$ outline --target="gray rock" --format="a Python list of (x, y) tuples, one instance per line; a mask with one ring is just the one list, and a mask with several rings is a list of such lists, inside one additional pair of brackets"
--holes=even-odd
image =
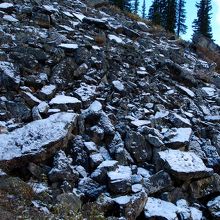
[(114, 198), (114, 200), (119, 206), (121, 216), (125, 216), (126, 219), (131, 220), (136, 219), (140, 214), (143, 210), (145, 205), (148, 198), (146, 193), (143, 191), (140, 192), (135, 194), (134, 194), (131, 196), (122, 196)]
[(137, 163), (140, 163), (145, 162), (150, 160), (152, 155), (152, 150), (150, 146), (146, 142), (144, 136), (137, 132), (130, 131), (132, 132), (128, 132), (126, 136), (125, 143), (126, 148), (131, 155)]
[(78, 173), (71, 164), (72, 163), (72, 159), (67, 157), (65, 153), (63, 151), (59, 151), (55, 156), (54, 158), (53, 167), (49, 173), (48, 176), (50, 181), (53, 182), (67, 181), (73, 185), (78, 181), (79, 175)]
[(210, 212), (214, 219), (215, 220), (219, 220), (220, 218), (220, 196), (217, 196), (217, 197), (207, 203), (207, 206)]
[(35, 162), (43, 161), (50, 157), (57, 149), (62, 148), (62, 149), (67, 146), (67, 142), (70, 137), (71, 133), (77, 122), (77, 115), (72, 113), (58, 113), (49, 117), (49, 118), (32, 122), (7, 134), (0, 134), (0, 142), (2, 147), (0, 153), (0, 166), (10, 170), (14, 168), (23, 166), (30, 161)]
[(169, 174), (163, 171), (161, 171), (149, 177), (144, 179), (144, 185), (146, 193), (149, 195), (156, 193), (161, 193), (161, 192), (166, 190), (172, 187), (173, 185), (173, 183)]
[(158, 199), (151, 197), (149, 197), (145, 207), (144, 213), (146, 218), (149, 219), (158, 219), (171, 220), (175, 220), (179, 218), (177, 216), (178, 212), (178, 207), (175, 205), (169, 202), (168, 202)]
[(215, 174), (210, 177), (205, 178), (195, 181), (190, 184), (190, 189), (192, 197), (198, 199), (212, 194), (218, 192), (219, 194), (220, 190), (220, 176), (217, 174)]
[(200, 178), (208, 176), (210, 176), (213, 174), (213, 170), (211, 168), (207, 168), (204, 164), (203, 162), (195, 153), (191, 152), (185, 152), (178, 150), (173, 150), (169, 149), (171, 150), (162, 151), (158, 153), (159, 157), (159, 162), (158, 160), (157, 168), (161, 168), (165, 170), (169, 173), (173, 175), (174, 175), (174, 177), (185, 181), (194, 178)]
[(48, 100), (54, 97), (56, 92), (56, 86), (54, 85), (45, 85), (44, 88), (43, 86), (39, 92), (39, 97), (44, 100)]
[(124, 171), (126, 172), (120, 172), (119, 170), (117, 171), (111, 171), (107, 173), (108, 177), (108, 187), (111, 193), (116, 194), (126, 194), (130, 192), (131, 192), (131, 173), (127, 172), (127, 170)]
[(17, 71), (15, 67), (12, 63), (8, 62), (6, 62), (0, 61), (0, 88), (3, 88), (1, 87), (11, 90), (17, 90), (19, 88), (20, 82), (20, 76)]
[(105, 190), (105, 186), (101, 186), (96, 182), (90, 178), (86, 177), (82, 179), (81, 179), (78, 185), (78, 189), (82, 194), (83, 192), (83, 199), (86, 201), (92, 200), (96, 200), (100, 194), (101, 195)]
[(80, 210), (82, 206), (82, 202), (79, 197), (75, 192), (71, 193), (63, 193), (57, 196), (57, 200), (61, 206), (61, 207), (65, 207), (65, 209), (73, 211), (76, 213)]

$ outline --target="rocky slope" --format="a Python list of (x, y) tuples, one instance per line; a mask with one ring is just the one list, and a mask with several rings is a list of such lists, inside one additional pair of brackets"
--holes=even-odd
[(83, 219), (165, 219), (169, 220), (184, 219), (198, 220), (203, 219), (220, 219), (220, 106), (220, 86), (219, 75), (213, 70), (213, 64), (200, 59), (190, 48), (188, 44), (175, 38), (148, 24), (133, 20), (114, 8), (100, 5), (95, 9), (78, 0), (32, 0), (10, 0), (6, 2), (0, 1), (0, 162), (0, 210), (2, 219)]

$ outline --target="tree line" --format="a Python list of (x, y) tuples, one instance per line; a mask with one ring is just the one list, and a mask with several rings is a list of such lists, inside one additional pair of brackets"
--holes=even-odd
[[(176, 33), (179, 36), (186, 33), (187, 28), (186, 23), (186, 7), (185, 9), (186, 0), (153, 0), (148, 13), (146, 12), (146, 8), (147, 0), (142, 0), (142, 5), (140, 5), (140, 0), (111, 0), (111, 2), (123, 10), (131, 12), (135, 14), (138, 14), (142, 16), (142, 18), (151, 20), (155, 25), (159, 25), (163, 27), (168, 31), (172, 33)], [(196, 3), (197, 11), (197, 18), (193, 22), (192, 26), (195, 34), (201, 34), (210, 39), (212, 39), (211, 18), (211, 10), (212, 8), (211, 4), (211, 0), (200, 0)]]

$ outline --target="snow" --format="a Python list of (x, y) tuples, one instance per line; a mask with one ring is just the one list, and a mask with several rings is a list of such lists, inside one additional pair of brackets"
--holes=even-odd
[(105, 167), (113, 167), (117, 165), (118, 163), (118, 161), (114, 160), (105, 160), (107, 161), (103, 161), (98, 167), (99, 169)]
[(78, 20), (82, 21), (84, 17), (85, 19), (86, 15), (85, 17), (82, 13), (72, 13)]
[(39, 153), (45, 151), (45, 147), (52, 143), (56, 143), (66, 137), (71, 122), (75, 120), (77, 115), (72, 113), (58, 113), (53, 115), (46, 119), (34, 121), (28, 124), (21, 128), (19, 128), (7, 134), (0, 134), (0, 160), (2, 161), (6, 160), (10, 160), (14, 158), (18, 158), (27, 155), (31, 155)]
[(28, 97), (36, 103), (40, 104), (42, 101), (40, 100), (39, 99), (29, 92), (24, 92), (24, 95), (25, 93), (27, 97)]
[(91, 98), (93, 98), (96, 94), (96, 88), (98, 87), (91, 85), (89, 85), (85, 83), (82, 83), (80, 87), (73, 92), (78, 95), (83, 102), (86, 102), (91, 100)]
[(108, 37), (110, 40), (115, 41), (115, 42), (120, 44), (124, 44), (124, 41), (119, 37), (115, 35), (109, 34)]
[(131, 121), (131, 124), (137, 127), (144, 126), (145, 125), (149, 125), (152, 123), (148, 120), (140, 120), (136, 119), (136, 120)]
[(4, 14), (3, 19), (10, 22), (18, 22), (19, 20), (10, 15), (5, 15)]
[(51, 5), (43, 5), (44, 9), (45, 9), (50, 12), (58, 12), (58, 10)]
[(150, 175), (149, 171), (141, 167), (138, 167), (137, 172), (137, 174), (143, 176), (145, 178), (149, 178), (150, 176)]
[(113, 199), (117, 204), (121, 205), (125, 205), (130, 202), (131, 198), (131, 196), (119, 196), (121, 197), (117, 197)]
[(151, 197), (149, 197), (145, 206), (145, 210), (144, 213), (146, 218), (160, 217), (165, 219), (168, 220), (178, 220), (177, 214), (178, 210), (177, 206), (169, 202), (168, 202), (158, 199)]
[(89, 108), (85, 110), (85, 111), (89, 110), (87, 111), (98, 112), (102, 110), (102, 105), (99, 101), (95, 100), (89, 107)]
[(189, 142), (190, 138), (192, 134), (192, 129), (190, 128), (174, 128), (174, 129), (167, 131), (169, 132), (164, 135), (168, 135), (167, 134), (172, 136), (174, 136), (170, 138), (167, 142), (168, 143), (184, 143)]
[(51, 105), (56, 104), (54, 105), (59, 104), (70, 104), (81, 103), (81, 101), (74, 97), (62, 95), (58, 95), (52, 99), (49, 103)]
[(206, 167), (202, 160), (196, 154), (192, 152), (185, 152), (178, 150), (174, 150), (170, 149), (165, 151), (159, 152), (159, 155), (162, 160), (168, 164), (170, 170), (180, 173), (189, 173), (206, 172), (210, 172), (213, 170), (211, 169)]
[(108, 176), (111, 180), (112, 181), (116, 182), (124, 179), (129, 180), (131, 179), (131, 175), (127, 173), (120, 173), (116, 171), (110, 171), (109, 173), (108, 171)]
[(163, 118), (169, 115), (169, 111), (163, 110), (162, 110), (158, 112), (157, 111), (154, 117), (156, 119)]
[(84, 144), (86, 148), (90, 153), (93, 152), (98, 152), (98, 150), (95, 143), (93, 142), (84, 142)]
[(64, 11), (63, 14), (69, 17), (73, 18), (74, 16), (69, 12)]
[(10, 8), (14, 6), (12, 3), (8, 3), (4, 2), (6, 3), (1, 3), (0, 5), (0, 9), (6, 9)]
[(54, 93), (56, 89), (56, 86), (54, 85), (47, 85), (43, 87), (42, 87), (40, 92), (46, 95), (50, 95)]
[(213, 88), (209, 87), (203, 87), (201, 88), (202, 90), (206, 95), (206, 96), (210, 97), (214, 97), (216, 92), (217, 91)]
[(40, 183), (30, 182), (29, 184), (32, 188), (35, 193), (38, 194), (44, 192), (48, 190), (48, 186), (44, 183)]
[(125, 88), (122, 82), (118, 80), (113, 81), (112, 83), (117, 90), (121, 92), (125, 90)]
[(41, 102), (37, 107), (39, 112), (42, 113), (47, 113), (47, 112), (49, 108), (49, 104), (48, 106), (47, 102)]
[(141, 191), (143, 188), (142, 184), (135, 184), (133, 185), (132, 186), (132, 192), (136, 193)]
[(13, 81), (15, 81), (18, 85), (20, 82), (20, 76), (16, 74), (16, 72), (13, 64), (9, 62), (6, 62), (0, 61), (0, 73), (2, 70), (4, 74), (13, 79)]
[(63, 43), (59, 45), (58, 46), (64, 49), (74, 49), (72, 50), (78, 49), (78, 45), (76, 44), (71, 43), (73, 44), (67, 44)]
[(74, 31), (74, 29), (68, 26), (64, 25), (59, 25), (60, 27), (68, 31)]
[(192, 98), (196, 97), (195, 96), (195, 93), (189, 89), (183, 86), (178, 85), (178, 89), (179, 88), (183, 91), (189, 96)]

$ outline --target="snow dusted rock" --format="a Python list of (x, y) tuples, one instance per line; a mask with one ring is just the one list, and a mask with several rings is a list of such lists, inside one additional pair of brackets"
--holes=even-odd
[(61, 95), (57, 95), (49, 102), (49, 106), (50, 105), (54, 108), (59, 108), (64, 110), (71, 109), (76, 110), (80, 110), (81, 108), (81, 101), (74, 97), (70, 96)]
[(20, 76), (17, 72), (17, 71), (12, 63), (8, 62), (0, 61), (0, 88), (4, 87), (4, 88), (12, 90), (15, 89), (15, 90), (19, 88), (20, 82)]
[(213, 170), (211, 168), (207, 168), (204, 164), (202, 160), (194, 153), (192, 152), (185, 152), (178, 150), (173, 150), (169, 149), (171, 150), (162, 151), (158, 153), (159, 155), (159, 160), (160, 160), (158, 168), (162, 168), (166, 170), (167, 170), (168, 173), (172, 174), (177, 178), (183, 180), (188, 180), (194, 178), (200, 178), (212, 175), (213, 174)]
[(108, 28), (108, 26), (105, 21), (103, 21), (100, 19), (98, 19), (90, 17), (84, 17), (82, 21), (84, 22), (82, 23), (86, 23), (90, 25), (94, 25), (99, 28), (107, 30)]
[(149, 177), (144, 179), (144, 185), (146, 193), (149, 195), (167, 190), (167, 189), (171, 188), (173, 183), (169, 174), (163, 171), (159, 171), (159, 172)]
[(115, 171), (111, 171), (107, 173), (108, 177), (108, 187), (110, 191), (114, 194), (125, 194), (131, 192), (131, 172), (129, 168), (130, 167), (126, 167), (122, 166), (117, 170)]
[(151, 159), (152, 154), (152, 150), (150, 146), (145, 140), (144, 136), (137, 132), (130, 131), (132, 132), (128, 132), (126, 136), (125, 143), (126, 148), (131, 155), (135, 160), (136, 162), (141, 163), (146, 162), (146, 161)]
[(202, 87), (201, 89), (205, 97), (209, 98), (213, 98), (217, 95), (216, 91), (217, 90), (211, 87)]
[(124, 44), (124, 41), (119, 37), (118, 36), (109, 34), (108, 36), (109, 40), (113, 41), (119, 44)]
[(40, 100), (31, 93), (29, 92), (22, 92), (22, 96), (26, 103), (31, 107), (33, 107), (40, 104), (41, 102), (41, 100)]
[(61, 150), (55, 155), (53, 165), (53, 167), (49, 173), (48, 176), (50, 181), (53, 182), (58, 182), (66, 180), (67, 181), (73, 185), (78, 181), (79, 174), (75, 171), (73, 166), (71, 165), (72, 161), (72, 159), (67, 157), (65, 153)]
[(42, 161), (46, 159), (52, 155), (58, 148), (65, 148), (68, 140), (70, 136), (71, 132), (76, 125), (77, 119), (77, 115), (72, 113), (58, 113), (49, 117), (49, 118), (32, 122), (7, 134), (1, 134), (0, 137), (1, 148), (0, 153), (0, 166), (5, 169), (9, 169), (10, 170), (16, 167), (20, 167), (24, 165), (31, 160), (34, 162), (38, 161)]
[(125, 87), (124, 87), (123, 83), (118, 80), (116, 80), (112, 82), (115, 90), (116, 90), (116, 91), (121, 93), (125, 91)]
[(184, 118), (181, 116), (175, 113), (171, 113), (169, 116), (169, 120), (173, 123), (173, 125), (180, 128), (183, 127), (191, 127), (191, 124), (189, 119), (185, 118)]
[(217, 197), (207, 203), (207, 205), (211, 214), (214, 219), (215, 220), (219, 220), (220, 218), (220, 196), (217, 196)]
[(94, 99), (96, 95), (96, 88), (97, 90), (96, 86), (85, 84), (87, 83), (82, 83), (80, 87), (74, 91), (74, 93), (76, 96), (77, 97), (83, 102), (83, 104), (87, 106), (90, 102), (91, 104), (92, 99)]
[(39, 97), (44, 100), (47, 100), (53, 98), (54, 94), (55, 96), (56, 90), (56, 86), (54, 85), (44, 85), (46, 86), (42, 87), (39, 93)]
[(126, 216), (124, 217), (128, 220), (132, 220), (137, 218), (143, 210), (145, 205), (148, 198), (146, 193), (143, 191), (141, 191), (141, 192), (134, 194), (131, 196), (122, 196), (114, 198), (115, 203), (120, 206), (119, 207), (120, 211), (119, 211), (121, 216)]
[(78, 189), (82, 194), (83, 192), (83, 200), (87, 201), (91, 200), (95, 200), (97, 199), (99, 195), (105, 191), (105, 186), (101, 186), (95, 181), (90, 178), (86, 177), (82, 179), (81, 179), (78, 185)]
[(190, 128), (174, 128), (172, 129), (167, 131), (164, 136), (164, 143), (169, 147), (171, 147), (175, 149), (178, 148), (183, 147), (188, 145), (192, 134), (192, 129)]
[(178, 220), (177, 213), (178, 215), (178, 207), (175, 205), (169, 202), (168, 202), (158, 199), (151, 197), (149, 197), (145, 206), (145, 210), (144, 213), (146, 218), (149, 219), (157, 219), (174, 220)]
[(0, 3), (0, 10), (5, 12), (10, 13), (13, 11), (14, 7), (15, 6), (11, 3), (3, 2), (4, 3)]
[(47, 102), (41, 102), (37, 107), (40, 114), (47, 114), (47, 113), (49, 109), (49, 104), (48, 106)]

